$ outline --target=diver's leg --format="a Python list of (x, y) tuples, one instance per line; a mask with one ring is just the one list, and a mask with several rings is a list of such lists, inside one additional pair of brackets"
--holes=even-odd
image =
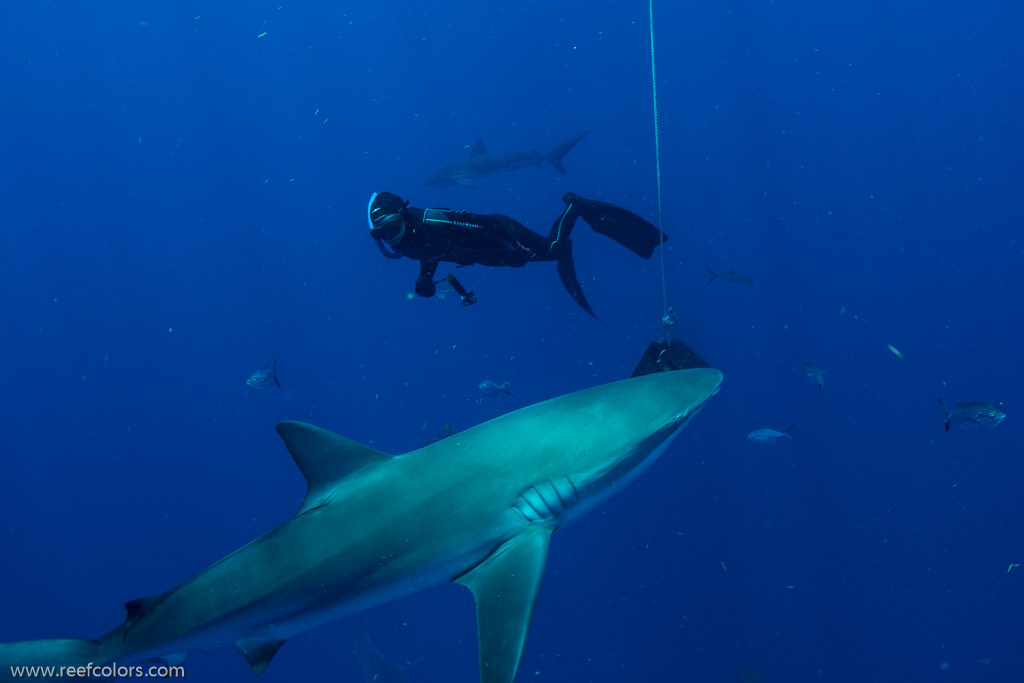
[(548, 240), (543, 236), (531, 230), (511, 217), (499, 214), (495, 214), (488, 217), (493, 223), (495, 234), (510, 236), (513, 241), (509, 265), (522, 265), (527, 262), (544, 258), (548, 251)]
[(660, 232), (654, 225), (628, 210), (610, 203), (584, 198), (573, 193), (567, 193), (563, 198), (567, 205), (567, 213), (574, 211), (578, 216), (582, 217), (593, 230), (612, 239), (645, 259), (650, 257), (655, 249), (667, 236)]

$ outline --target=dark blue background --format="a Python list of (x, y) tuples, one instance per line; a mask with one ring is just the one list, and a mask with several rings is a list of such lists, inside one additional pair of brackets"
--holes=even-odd
[[(122, 620), (125, 600), (160, 593), (287, 518), (298, 507), (305, 485), (272, 429), (278, 419), (304, 419), (389, 452), (410, 451), (449, 421), (457, 430), (545, 398), (626, 376), (660, 328), (659, 259), (643, 261), (581, 225), (575, 235), (577, 271), (605, 328), (579, 310), (560, 286), (553, 265), (459, 271), (481, 302), (465, 310), (453, 298), (409, 301), (417, 264), (383, 260), (366, 235), (365, 204), (371, 191), (394, 190), (414, 203), (508, 213), (544, 233), (568, 190), (618, 203), (657, 220), (647, 5), (641, 2), (296, 4), (276, 2), (33, 2), (10, 2), (0, 29), (4, 104), (0, 109), (0, 308), (4, 393), (0, 430), (0, 640), (99, 635)], [(523, 681), (1009, 681), (1024, 676), (1024, 569), (1006, 570), (1024, 559), (1024, 476), (1019, 449), (1021, 288), (1022, 10), (1018, 3), (869, 2), (658, 3), (656, 20), (668, 292), (681, 321), (675, 332), (726, 373), (723, 390), (651, 472), (592, 516), (556, 535), (520, 677)], [(476, 677), (475, 625), (469, 592), (447, 585), (374, 611), (367, 620), (375, 642), (393, 658), (414, 660), (412, 681), (466, 681)], [(493, 153), (549, 148), (587, 129), (593, 133), (567, 157), (565, 178), (546, 166), (482, 180), (476, 189), (420, 187), (430, 171), (463, 157), (478, 135)], [(296, 638), (282, 649), (261, 680), (360, 680), (351, 620)], [(939, 395), (950, 401), (1003, 401), (1010, 417), (993, 433), (943, 433)], [(191, 654), (189, 680), (251, 680), (248, 666), (229, 648)], [(276, 357), (284, 390), (252, 394), (244, 379)], [(791, 424), (799, 441), (761, 447), (744, 440), (750, 430)], [(507, 376), (516, 395), (479, 402), (478, 382)], [(757, 285), (705, 284), (705, 268), (745, 272)], [(821, 395), (800, 368), (808, 360), (828, 371)]]

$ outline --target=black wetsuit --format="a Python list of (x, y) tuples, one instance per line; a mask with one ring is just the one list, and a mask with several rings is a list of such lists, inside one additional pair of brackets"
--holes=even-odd
[(557, 249), (551, 249), (553, 241), (529, 229), (511, 217), (499, 214), (477, 214), (447, 209), (421, 209), (407, 206), (404, 216), (406, 223), (404, 236), (393, 248), (396, 254), (420, 261), (420, 271), (416, 284), (416, 293), (427, 298), (435, 293), (434, 275), (440, 262), (450, 262), (462, 266), (478, 264), (492, 266), (521, 267), (531, 262), (558, 260)]
[[(420, 270), (415, 289), (417, 294), (424, 297), (434, 296), (436, 289), (434, 275), (440, 262), (450, 262), (462, 266), (477, 264), (492, 266), (521, 267), (536, 261), (557, 261), (559, 277), (574, 300), (587, 312), (594, 316), (576, 277), (570, 235), (577, 218), (582, 217), (594, 231), (607, 236), (647, 259), (661, 240), (667, 238), (654, 226), (635, 214), (618, 206), (568, 193), (562, 198), (567, 207), (554, 222), (546, 237), (531, 230), (511, 217), (500, 214), (478, 214), (448, 209), (421, 209), (405, 205), (387, 210), (394, 216), (401, 216), (401, 230), (388, 238), (374, 237), (378, 247), (385, 256), (396, 259), (404, 257), (420, 261)], [(377, 215), (371, 198), (371, 228)], [(401, 202), (396, 195), (388, 195), (392, 202)]]

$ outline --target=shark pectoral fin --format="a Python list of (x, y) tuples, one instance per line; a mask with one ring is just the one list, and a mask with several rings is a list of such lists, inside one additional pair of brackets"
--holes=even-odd
[(480, 155), (486, 154), (485, 146), (482, 138), (478, 138), (472, 147), (469, 156), (471, 158), (475, 156)]
[(235, 649), (245, 657), (254, 675), (260, 675), (268, 665), (278, 650), (286, 641), (282, 640), (266, 640), (255, 638), (243, 638), (233, 642)]
[(323, 504), (322, 495), (341, 479), (364, 467), (389, 460), (391, 456), (312, 425), (294, 421), (284, 421), (276, 424), (276, 429), (299, 468), (307, 480), (307, 494), (297, 515)]
[(546, 561), (550, 537), (554, 527), (544, 525), (533, 526), (504, 543), (481, 563), (455, 581), (470, 588), (475, 597), (477, 616), (481, 683), (512, 683), (516, 676), (529, 627), (535, 601)]

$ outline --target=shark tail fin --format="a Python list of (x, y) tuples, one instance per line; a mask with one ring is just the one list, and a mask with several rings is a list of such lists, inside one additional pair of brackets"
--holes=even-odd
[(4, 643), (0, 644), (0, 681), (15, 680), (19, 678), (33, 678), (39, 680), (58, 680), (60, 667), (85, 667), (91, 664), (97, 667), (112, 660), (104, 658), (99, 641), (82, 639), (46, 639)]
[(557, 272), (565, 288), (576, 303), (585, 311), (596, 319), (600, 321), (589, 304), (577, 279), (572, 253), (572, 241), (564, 238), (560, 246), (557, 263)]
[(711, 277), (706, 284), (710, 284), (720, 275), (709, 269), (705, 269), (711, 276)]
[(555, 147), (544, 155), (544, 159), (548, 161), (556, 170), (565, 176), (566, 172), (561, 162), (564, 157), (572, 148), (586, 137), (590, 131), (587, 131), (582, 134), (574, 138)]
[(951, 426), (950, 414), (948, 409), (945, 404), (942, 398), (939, 398), (938, 400), (945, 414), (944, 430), (948, 432)]

